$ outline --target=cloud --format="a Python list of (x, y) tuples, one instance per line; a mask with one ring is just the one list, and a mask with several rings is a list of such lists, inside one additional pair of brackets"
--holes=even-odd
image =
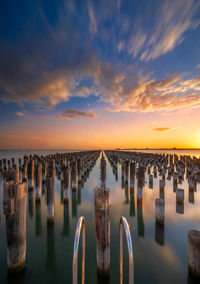
[(24, 113), (22, 112), (16, 112), (16, 115), (19, 116), (24, 116)]
[(90, 118), (95, 119), (93, 118), (98, 118), (97, 114), (91, 110), (87, 111), (89, 112), (84, 112), (74, 109), (67, 109), (69, 110), (64, 110), (61, 114), (56, 116), (57, 119), (62, 119), (69, 120), (79, 117), (83, 117)]
[(198, 64), (197, 66), (196, 64), (196, 68), (200, 69), (200, 64)]
[(167, 131), (173, 129), (169, 127), (161, 127), (159, 128), (154, 128), (151, 130), (156, 131), (162, 132)]
[(127, 78), (122, 81), (118, 86), (119, 87), (115, 86), (116, 92), (114, 93), (110, 93), (106, 96), (105, 100), (113, 106), (105, 109), (112, 112), (123, 111), (138, 111), (142, 112), (163, 111), (171, 111), (171, 110), (189, 107), (192, 108), (196, 107), (200, 107), (200, 77), (195, 78), (188, 80), (184, 80), (176, 74), (169, 77), (159, 80), (154, 79), (138, 78), (137, 81), (130, 86), (127, 87), (126, 80)]
[(92, 1), (88, 1), (88, 7), (89, 21), (89, 25), (90, 31), (92, 35), (96, 35), (97, 33), (97, 24), (94, 10), (93, 6), (91, 2)]
[[(189, 78), (185, 79), (176, 74), (158, 80), (149, 72), (147, 73), (138, 68), (136, 63), (130, 63), (130, 57), (138, 58), (142, 56), (142, 60), (148, 60), (156, 58), (174, 49), (183, 39), (186, 30), (196, 28), (199, 23), (194, 16), (199, 4), (192, 0), (159, 1), (160, 7), (154, 6), (155, 12), (150, 25), (143, 26), (143, 20), (133, 22), (132, 10), (124, 12), (124, 1), (107, 1), (105, 6), (104, 1), (92, 2), (88, 0), (87, 11), (84, 10), (85, 5), (81, 3), (79, 8), (74, 1), (63, 1), (62, 5), (55, 13), (55, 19), (51, 21), (44, 7), (40, 7), (36, 9), (30, 9), (31, 13), (25, 10), (23, 25), (24, 31), (19, 33), (12, 42), (0, 40), (0, 101), (7, 102), (12, 102), (22, 105), (28, 103), (33, 108), (52, 108), (61, 103), (69, 100), (73, 97), (81, 97), (86, 98), (92, 95), (98, 96), (100, 101), (108, 104), (106, 109), (113, 112), (122, 111), (138, 111), (142, 112), (161, 111), (169, 111), (180, 108), (191, 107), (200, 107), (200, 78)], [(127, 51), (127, 58), (115, 60), (118, 52)], [(70, 119), (70, 114), (65, 114), (66, 118)], [(147, 29), (153, 25), (152, 31)], [(40, 26), (40, 32), (36, 29)], [(146, 13), (143, 18), (146, 20)]]
[(182, 43), (184, 39), (184, 35), (186, 31), (197, 28), (200, 23), (199, 19), (195, 18), (196, 11), (200, 8), (200, 2), (193, 0), (190, 1), (186, 0), (178, 1), (180, 0), (169, 1), (171, 0), (165, 0), (160, 2), (159, 6), (155, 6), (155, 10), (152, 27), (148, 33), (148, 38), (146, 35), (146, 27), (143, 27), (141, 24), (135, 23), (136, 29), (140, 32), (136, 33), (134, 29), (128, 45), (128, 52), (131, 53), (134, 58), (140, 53), (140, 60), (148, 61), (154, 59), (171, 51), (176, 47)]

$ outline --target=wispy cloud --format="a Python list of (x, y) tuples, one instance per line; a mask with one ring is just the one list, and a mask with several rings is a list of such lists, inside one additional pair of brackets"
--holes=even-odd
[(87, 112), (80, 111), (75, 109), (70, 109), (68, 110), (64, 110), (61, 114), (56, 116), (57, 119), (61, 119), (70, 120), (78, 117), (93, 118), (91, 119), (98, 118), (98, 115), (96, 113), (91, 110), (90, 110)]
[(24, 113), (22, 112), (16, 112), (16, 115), (19, 116), (24, 116)]
[(89, 25), (90, 31), (92, 35), (96, 35), (97, 33), (97, 23), (95, 14), (94, 9), (94, 8), (91, 1), (88, 1), (88, 7), (89, 21)]
[(135, 58), (140, 52), (140, 59), (146, 61), (157, 58), (171, 51), (176, 47), (182, 43), (184, 39), (184, 35), (186, 31), (197, 28), (200, 23), (199, 18), (195, 18), (196, 11), (200, 8), (200, 2), (193, 0), (190, 1), (186, 0), (178, 1), (180, 0), (169, 1), (171, 0), (166, 0), (162, 1), (159, 1), (159, 6), (155, 7), (155, 18), (153, 19), (154, 25), (146, 37), (146, 26), (145, 28), (140, 25), (136, 26), (139, 33), (134, 32), (132, 37), (130, 38), (128, 48), (128, 52), (132, 54)]
[(156, 128), (151, 129), (154, 131), (163, 132), (171, 130), (173, 128), (167, 127), (160, 127)]

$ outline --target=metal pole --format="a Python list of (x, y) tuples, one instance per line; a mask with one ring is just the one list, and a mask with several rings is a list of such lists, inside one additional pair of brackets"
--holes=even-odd
[(85, 280), (85, 219), (82, 215), (82, 217), (80, 217), (77, 224), (75, 236), (74, 243), (73, 262), (73, 284), (77, 284), (78, 282), (78, 255), (79, 241), (81, 232), (82, 230), (82, 275), (81, 283), (84, 284)]
[(134, 282), (134, 264), (133, 253), (132, 244), (132, 240), (130, 232), (129, 225), (125, 217), (121, 217), (120, 220), (120, 284), (124, 283), (123, 282), (123, 228), (124, 228), (126, 236), (128, 250), (129, 260), (129, 284), (133, 284)]

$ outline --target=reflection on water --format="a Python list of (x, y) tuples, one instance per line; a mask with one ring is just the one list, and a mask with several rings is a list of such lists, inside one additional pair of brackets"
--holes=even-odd
[(29, 214), (31, 218), (34, 216), (34, 198), (35, 200), (34, 196), (34, 192), (31, 188), (31, 190), (28, 190), (28, 208)]
[(69, 236), (70, 234), (70, 223), (69, 208), (69, 203), (67, 202), (65, 202), (63, 208), (63, 225), (62, 236), (65, 237)]
[(36, 236), (41, 236), (42, 234), (42, 220), (41, 220), (42, 218), (41, 213), (42, 215), (41, 210), (41, 202), (36, 200), (36, 205), (35, 209), (36, 207), (35, 222), (35, 232)]
[(134, 218), (135, 214), (135, 202), (134, 191), (130, 193), (130, 216), (133, 216)]
[(48, 222), (47, 225), (47, 250), (46, 261), (46, 265), (49, 271), (54, 271), (56, 267), (56, 258), (55, 245), (54, 228), (54, 223), (52, 222)]
[(163, 246), (165, 241), (164, 234), (164, 224), (158, 224), (156, 221), (155, 224), (155, 239), (156, 243), (157, 243), (161, 246)]
[[(188, 185), (187, 173), (182, 174), (184, 178), (165, 172), (165, 187), (160, 186), (160, 181), (163, 177), (163, 172), (155, 171), (153, 165), (150, 170), (146, 169), (144, 178), (138, 183), (137, 173), (130, 162), (128, 174), (123, 162), (119, 161), (116, 168), (112, 167), (106, 157), (107, 169), (107, 178), (106, 183), (110, 190), (111, 207), (110, 246), (110, 278), (106, 279), (98, 278), (96, 271), (96, 247), (94, 209), (94, 188), (99, 185), (99, 173), (100, 159), (98, 159), (93, 169), (87, 173), (81, 183), (73, 178), (73, 184), (76, 185), (76, 190), (72, 190), (70, 180), (65, 180), (60, 170), (56, 172), (54, 188), (55, 193), (49, 197), (46, 183), (42, 183), (40, 202), (36, 197), (35, 188), (27, 188), (27, 244), (26, 271), (15, 279), (7, 278), (6, 235), (5, 216), (3, 212), (3, 206), (0, 207), (0, 283), (36, 283), (40, 281), (44, 283), (72, 283), (72, 264), (73, 244), (76, 225), (79, 217), (83, 215), (86, 220), (86, 283), (119, 283), (119, 221), (121, 216), (125, 216), (129, 223), (133, 241), (135, 268), (135, 283), (199, 283), (187, 275), (187, 230), (199, 228), (200, 220), (200, 207), (199, 180), (197, 179), (195, 184)], [(165, 225), (155, 223), (155, 198), (161, 198), (165, 200)], [(124, 243), (124, 283), (128, 283), (128, 257), (126, 253), (127, 248)], [(184, 204), (176, 203), (176, 191), (178, 187), (184, 189), (185, 193)], [(47, 222), (47, 204), (53, 202), (54, 218), (54, 222)], [(0, 200), (2, 206), (3, 199), (3, 180), (0, 179)], [(19, 160), (15, 159), (15, 164)]]
[(142, 201), (138, 199), (137, 202), (137, 224), (138, 232), (138, 236), (143, 237), (144, 237), (145, 233), (145, 228), (144, 223), (143, 212)]
[(190, 203), (194, 204), (194, 191), (193, 190), (189, 190), (189, 199), (188, 199)]

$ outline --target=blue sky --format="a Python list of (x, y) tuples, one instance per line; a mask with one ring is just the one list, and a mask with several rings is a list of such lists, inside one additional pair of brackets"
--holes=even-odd
[[(124, 1), (120, 0), (94, 1), (90, 0), (84, 1), (22, 1), (18, 1), (1, 1), (0, 22), (0, 135), (4, 137), (4, 143), (0, 147), (6, 147), (6, 140), (12, 134), (13, 128), (26, 130), (27, 121), (33, 118), (39, 129), (41, 123), (47, 126), (52, 125), (52, 131), (58, 126), (56, 120), (61, 124), (65, 123), (65, 129), (71, 131), (70, 124), (79, 128), (83, 120), (91, 120), (95, 125), (102, 116), (106, 116), (109, 124), (120, 121), (131, 115), (132, 125), (141, 115), (148, 123), (151, 116), (152, 126), (157, 121), (158, 113), (162, 120), (163, 114), (172, 115), (180, 118), (186, 112), (195, 117), (200, 105), (200, 2), (193, 0), (174, 0)], [(181, 128), (181, 125), (168, 125), (155, 125), (159, 128)], [(32, 135), (38, 136), (37, 129)]]

